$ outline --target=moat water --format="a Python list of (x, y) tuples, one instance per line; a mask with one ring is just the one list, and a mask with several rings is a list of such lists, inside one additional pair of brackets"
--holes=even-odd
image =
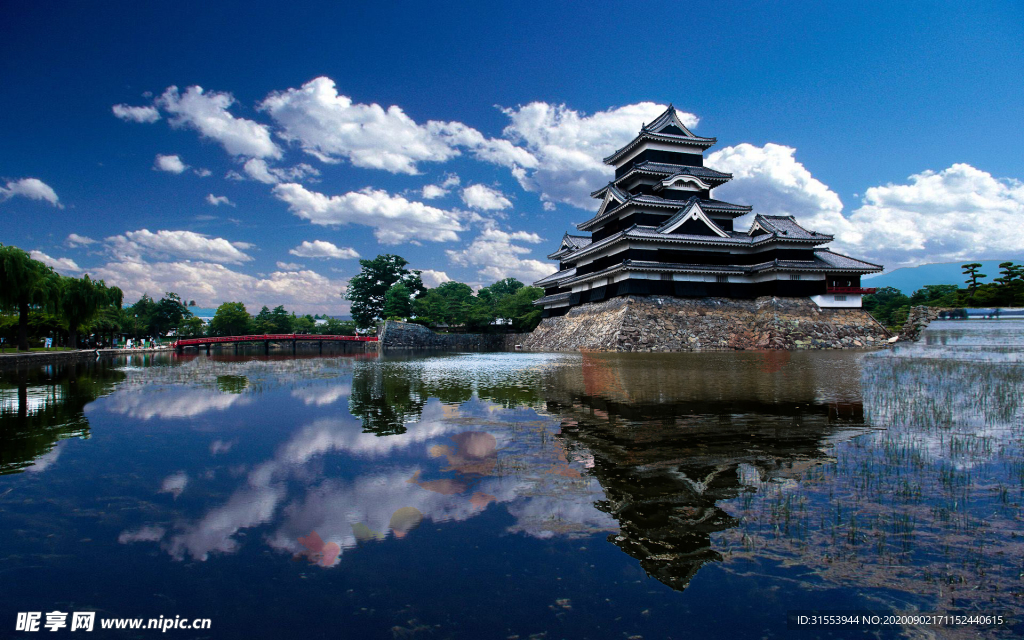
[[(209, 631), (168, 630), (176, 638), (542, 638), (1021, 637), (1024, 622), (1024, 321), (934, 322), (920, 343), (877, 352), (724, 352), (673, 354), (432, 354), (400, 356), (141, 356), (84, 364), (0, 372), (0, 637), (14, 636), (17, 612), (96, 611), (98, 618), (210, 618)], [(807, 611), (978, 613), (1005, 616), (1003, 625), (791, 629), (788, 614)], [(155, 631), (97, 631), (95, 637), (154, 637)]]

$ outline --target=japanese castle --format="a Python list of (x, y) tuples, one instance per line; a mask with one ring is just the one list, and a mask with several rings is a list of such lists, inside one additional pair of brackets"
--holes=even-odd
[(829, 251), (826, 246), (834, 236), (806, 230), (791, 216), (755, 215), (748, 231), (734, 229), (734, 219), (752, 212), (752, 207), (716, 200), (712, 191), (733, 176), (704, 166), (703, 153), (718, 140), (696, 136), (682, 123), (672, 105), (659, 118), (645, 126), (631, 142), (603, 160), (615, 168), (614, 180), (590, 195), (602, 201), (594, 217), (575, 226), (590, 235), (565, 235), (558, 250), (547, 257), (559, 261), (559, 271), (534, 283), (546, 291), (534, 304), (543, 307), (543, 317), (560, 316), (578, 305), (624, 295), (656, 295), (686, 297), (756, 298), (762, 296), (809, 297), (820, 307), (842, 308), (861, 307), (861, 295), (875, 290), (860, 288), (860, 276), (881, 271), (883, 267)]

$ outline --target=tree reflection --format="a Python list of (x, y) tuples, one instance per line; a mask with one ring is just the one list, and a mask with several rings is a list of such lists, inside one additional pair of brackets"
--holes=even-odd
[(60, 440), (74, 437), (89, 438), (89, 424), (83, 412), (85, 406), (99, 397), (111, 392), (115, 385), (124, 379), (124, 374), (114, 368), (110, 362), (99, 361), (94, 363), (69, 363), (31, 369), (8, 370), (0, 373), (0, 474), (20, 473), (30, 467), (53, 450)]
[(420, 393), (420, 381), (418, 376), (411, 376), (408, 371), (392, 363), (382, 362), (361, 362), (354, 368), (351, 394), (349, 398), (349, 413), (362, 420), (363, 431), (381, 436), (403, 435), (407, 430), (406, 424), (419, 419), (426, 400)]

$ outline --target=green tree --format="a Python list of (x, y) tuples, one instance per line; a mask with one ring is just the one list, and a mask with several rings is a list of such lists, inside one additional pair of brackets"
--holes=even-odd
[(94, 281), (86, 274), (81, 278), (63, 277), (61, 283), (61, 293), (57, 306), (62, 317), (67, 326), (69, 337), (69, 347), (77, 348), (77, 340), (79, 328), (93, 318), (102, 307), (121, 307), (123, 294), (120, 289), (116, 287), (108, 288), (102, 280)]
[(326, 323), (322, 328), (322, 333), (329, 335), (356, 335), (356, 325), (354, 321), (345, 321), (330, 317), (326, 317)]
[(205, 333), (206, 328), (204, 322), (200, 318), (193, 316), (184, 319), (178, 327), (178, 335), (182, 337), (189, 338), (202, 337)]
[(289, 334), (293, 332), (293, 319), (292, 315), (288, 313), (283, 305), (279, 305), (274, 308), (270, 314), (269, 333), (276, 334)]
[(271, 329), (272, 323), (271, 311), (265, 304), (258, 314), (253, 318), (252, 329), (256, 334), (261, 334), (274, 333)]
[(308, 315), (297, 317), (292, 320), (292, 332), (299, 334), (311, 334), (315, 333), (316, 323), (312, 316)]
[(400, 281), (390, 287), (385, 295), (384, 318), (391, 318), (396, 317), (407, 318), (412, 315), (412, 311), (413, 303), (410, 289)]
[(218, 307), (210, 323), (209, 332), (211, 336), (225, 336), (246, 335), (251, 325), (251, 318), (242, 302), (225, 302)]
[(418, 296), (425, 290), (418, 271), (407, 269), (408, 261), (399, 256), (391, 254), (382, 254), (371, 260), (360, 260), (361, 271), (350, 280), (346, 298), (352, 302), (351, 311), (354, 320), (359, 328), (369, 328), (374, 326), (377, 321), (385, 317), (385, 299), (388, 291), (395, 284), (401, 282), (410, 292), (412, 296)]
[(434, 289), (429, 289), (413, 302), (413, 312), (417, 322), (429, 326), (435, 326), (445, 322), (448, 316), (448, 303), (436, 288)]
[(148, 315), (147, 322), (148, 333), (155, 336), (165, 336), (173, 329), (181, 325), (183, 320), (192, 317), (192, 313), (183, 303), (179, 296), (172, 292), (166, 292), (164, 297), (160, 301), (155, 303)]
[(513, 294), (503, 296), (496, 305), (496, 314), (510, 323), (517, 332), (525, 332), (532, 331), (541, 320), (542, 311), (533, 304), (534, 301), (543, 296), (544, 292), (541, 288), (523, 286), (517, 289)]
[(444, 314), (443, 321), (452, 326), (465, 325), (473, 300), (473, 292), (470, 286), (461, 282), (449, 281), (438, 286), (436, 290), (445, 302), (446, 309)]
[(968, 286), (968, 300), (972, 300), (975, 292), (979, 285), (978, 280), (988, 276), (985, 274), (979, 273), (979, 269), (982, 267), (982, 263), (970, 263), (961, 265), (964, 273), (963, 274), (969, 277), (965, 282)]
[(59, 300), (61, 287), (60, 277), (53, 269), (38, 261), (34, 260), (24, 251), (16, 247), (0, 245), (0, 307), (16, 311), (19, 317), (17, 338), (18, 350), (29, 351), (28, 338), (28, 319), (30, 307), (52, 308)]
[(127, 327), (135, 338), (152, 334), (150, 327), (150, 323), (156, 308), (156, 304), (148, 294), (144, 294), (135, 304), (131, 305), (125, 309), (126, 317), (128, 321)]

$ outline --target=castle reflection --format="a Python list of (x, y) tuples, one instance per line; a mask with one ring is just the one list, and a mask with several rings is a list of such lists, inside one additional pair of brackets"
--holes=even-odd
[(554, 369), (548, 388), (547, 410), (562, 417), (560, 436), (569, 451), (582, 452), (594, 462), (588, 472), (598, 480), (606, 497), (596, 505), (615, 519), (621, 529), (607, 538), (639, 562), (648, 574), (674, 589), (683, 590), (703, 564), (722, 559), (712, 544), (712, 535), (738, 525), (718, 504), (769, 483), (792, 481), (811, 467), (830, 461), (833, 444), (865, 432), (857, 371), (848, 357), (825, 354), (793, 354), (786, 353), (700, 354), (700, 359), (681, 354), (638, 358), (632, 354), (585, 354), (581, 368)]

